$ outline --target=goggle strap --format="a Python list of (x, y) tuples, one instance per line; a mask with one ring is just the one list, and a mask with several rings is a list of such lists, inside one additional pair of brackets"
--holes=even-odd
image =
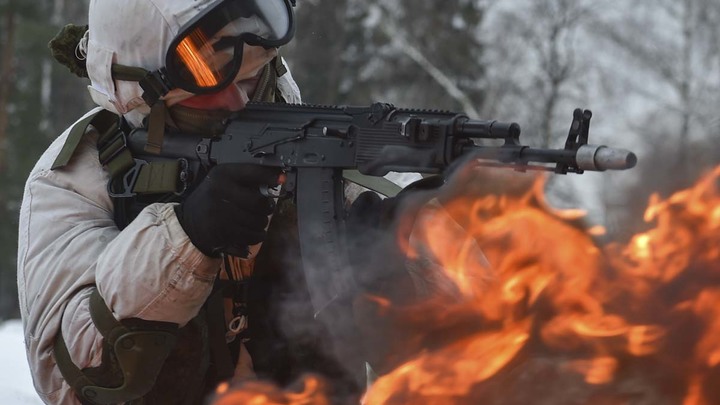
[(113, 64), (111, 67), (111, 72), (113, 80), (128, 81), (133, 81), (138, 82), (142, 80), (148, 73), (146, 69), (117, 64)]
[(116, 64), (111, 65), (111, 73), (113, 80), (128, 81), (138, 82), (141, 87), (144, 91), (142, 96), (146, 103), (151, 107), (162, 97), (174, 88), (168, 79), (164, 68), (153, 71), (149, 71), (142, 68)]

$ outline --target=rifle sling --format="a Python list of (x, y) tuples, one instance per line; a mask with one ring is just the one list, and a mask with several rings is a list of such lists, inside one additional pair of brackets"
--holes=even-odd
[(117, 115), (107, 110), (98, 110), (97, 112), (90, 114), (83, 119), (79, 121), (71, 128), (64, 145), (50, 169), (55, 170), (63, 167), (67, 165), (72, 157), (88, 127), (92, 125), (101, 133), (109, 132), (113, 130), (114, 125), (117, 129), (119, 118)]

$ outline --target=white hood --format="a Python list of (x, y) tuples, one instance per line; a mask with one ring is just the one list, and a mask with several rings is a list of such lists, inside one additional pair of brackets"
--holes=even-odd
[(89, 8), (89, 35), (87, 47), (87, 68), (91, 84), (89, 88), (92, 99), (100, 106), (121, 114), (125, 114), (139, 107), (149, 114), (149, 109), (141, 98), (142, 90), (137, 82), (113, 81), (111, 75), (111, 64), (117, 64), (154, 70), (163, 66), (167, 49), (180, 27), (194, 15), (213, 1), (205, 0), (91, 0)]
[[(143, 119), (151, 111), (142, 98), (143, 91), (137, 82), (113, 80), (111, 76), (111, 65), (116, 64), (134, 67), (139, 67), (152, 71), (164, 66), (167, 49), (181, 27), (206, 7), (216, 4), (218, 0), (91, 0), (89, 8), (89, 30), (87, 46), (87, 69), (91, 83), (89, 90), (93, 101), (101, 107), (126, 116), (133, 125), (139, 126)], [(243, 66), (237, 80), (254, 77), (265, 64), (277, 54), (276, 50), (246, 46)], [(192, 94), (176, 88), (162, 98), (170, 105), (193, 96)]]

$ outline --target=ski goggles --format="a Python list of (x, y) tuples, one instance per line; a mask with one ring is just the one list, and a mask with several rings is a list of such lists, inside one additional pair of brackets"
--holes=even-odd
[(172, 89), (179, 88), (195, 94), (207, 94), (223, 89), (233, 82), (241, 68), (244, 44), (273, 48), (286, 44), (294, 37), (295, 27), (293, 8), (295, 0), (221, 0), (208, 7), (186, 24), (171, 43), (166, 56), (166, 66), (148, 74), (140, 83), (145, 91), (144, 98), (152, 104)]

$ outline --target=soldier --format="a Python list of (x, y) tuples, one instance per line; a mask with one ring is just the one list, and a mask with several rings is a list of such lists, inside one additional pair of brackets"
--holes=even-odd
[[(89, 10), (89, 29), (68, 40), (69, 29), (54, 42), (55, 53), (66, 57), (75, 72), (90, 77), (89, 93), (98, 106), (57, 138), (38, 161), (27, 181), (21, 211), (19, 238), (18, 281), (26, 347), (36, 390), (47, 404), (104, 403), (197, 404), (221, 379), (252, 377), (254, 368), (244, 338), (248, 324), (246, 298), (247, 282), (276, 204), (260, 192), (260, 185), (277, 185), (282, 174), (276, 169), (244, 165), (218, 165), (205, 174), (202, 168), (186, 168), (179, 159), (165, 159), (162, 137), (218, 134), (234, 111), (242, 109), (249, 100), (300, 102), (299, 90), (277, 50), (294, 36), (293, 4), (288, 0), (91, 0)], [(127, 132), (140, 127), (148, 128), (147, 154), (159, 159), (139, 164), (126, 147)], [(282, 347), (264, 344), (254, 351), (270, 350), (283, 351)], [(126, 193), (129, 179), (133, 179), (131, 193)]]

